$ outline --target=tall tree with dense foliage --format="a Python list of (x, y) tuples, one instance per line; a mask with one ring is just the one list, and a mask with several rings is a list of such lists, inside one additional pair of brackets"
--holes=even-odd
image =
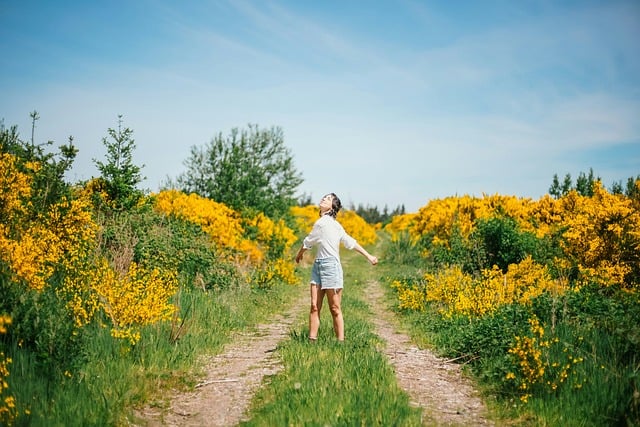
[(267, 129), (261, 129), (256, 125), (249, 125), (247, 129), (233, 128), (228, 136), (219, 134), (208, 144), (203, 147), (192, 146), (189, 158), (184, 162), (187, 170), (177, 178), (177, 186), (186, 193), (192, 192), (211, 199), (237, 210), (254, 209), (272, 217), (280, 217), (287, 214), (289, 207), (296, 203), (294, 195), (298, 187), (303, 181), (302, 177), (295, 167), (292, 155), (284, 143), (283, 131), (278, 126)]

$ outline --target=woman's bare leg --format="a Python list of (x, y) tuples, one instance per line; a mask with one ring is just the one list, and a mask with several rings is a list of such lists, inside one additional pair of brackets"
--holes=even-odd
[(344, 325), (343, 318), (341, 310), (341, 299), (342, 289), (329, 289), (325, 290), (331, 313), (333, 319), (333, 323), (334, 331), (338, 341), (344, 341)]
[(317, 339), (318, 332), (320, 323), (320, 313), (322, 306), (325, 291), (321, 290), (319, 286), (311, 284), (310, 291), (311, 303), (309, 319), (309, 338), (313, 340)]

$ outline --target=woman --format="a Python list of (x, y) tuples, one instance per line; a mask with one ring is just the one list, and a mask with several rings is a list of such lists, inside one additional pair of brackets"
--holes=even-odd
[(333, 192), (324, 196), (319, 204), (320, 218), (315, 222), (312, 230), (305, 239), (295, 258), (296, 263), (300, 262), (305, 252), (314, 246), (318, 247), (312, 270), (310, 283), (311, 305), (309, 321), (309, 340), (316, 341), (320, 322), (320, 312), (325, 294), (328, 301), (333, 321), (333, 328), (338, 341), (344, 341), (344, 324), (341, 309), (341, 299), (343, 284), (343, 273), (339, 253), (340, 243), (350, 250), (355, 250), (367, 258), (372, 265), (376, 265), (378, 261), (377, 257), (371, 255), (353, 238), (347, 234), (342, 226), (335, 218), (341, 208), (341, 203), (339, 199)]

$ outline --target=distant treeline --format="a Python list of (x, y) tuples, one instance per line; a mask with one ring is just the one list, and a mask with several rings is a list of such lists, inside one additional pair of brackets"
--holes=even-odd
[[(592, 168), (590, 168), (589, 173), (580, 172), (574, 184), (571, 175), (567, 172), (561, 184), (557, 174), (554, 174), (552, 183), (548, 191), (550, 195), (557, 199), (565, 195), (574, 190), (580, 195), (589, 197), (593, 196), (594, 182), (603, 180), (599, 177), (595, 176)], [(628, 197), (633, 199), (638, 198), (638, 189), (635, 185), (635, 181), (640, 179), (640, 174), (636, 177), (629, 177), (624, 184), (622, 180), (614, 182), (608, 190), (613, 194), (623, 194)]]
[(354, 211), (368, 223), (373, 224), (382, 223), (383, 225), (391, 221), (392, 217), (398, 215), (402, 215), (406, 213), (406, 210), (404, 204), (398, 206), (394, 209), (391, 212), (386, 204), (381, 213), (377, 206), (363, 205), (359, 203), (357, 207), (352, 204), (349, 208)]

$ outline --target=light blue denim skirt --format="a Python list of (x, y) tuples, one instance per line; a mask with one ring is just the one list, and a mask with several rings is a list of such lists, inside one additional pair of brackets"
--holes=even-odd
[(311, 276), (311, 284), (318, 285), (322, 289), (343, 289), (343, 272), (341, 264), (339, 260), (333, 257), (315, 259), (312, 269)]

